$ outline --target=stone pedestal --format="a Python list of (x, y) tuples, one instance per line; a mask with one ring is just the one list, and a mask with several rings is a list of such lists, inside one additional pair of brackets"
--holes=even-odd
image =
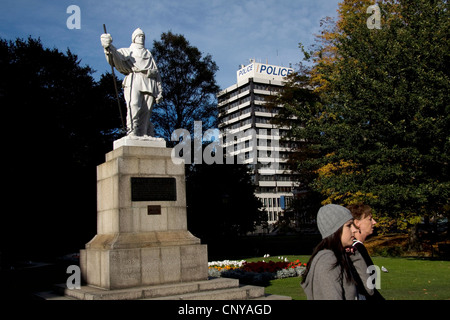
[(187, 229), (184, 163), (178, 160), (174, 163), (171, 158), (171, 149), (162, 147), (133, 146), (123, 142), (114, 150), (106, 155), (106, 162), (97, 167), (97, 234), (80, 253), (80, 265), (83, 279), (88, 285), (110, 290), (144, 286), (204, 280), (208, 279), (207, 246), (200, 244), (200, 240), (192, 235)]
[(114, 144), (114, 150), (119, 148), (123, 146), (129, 146), (150, 147), (161, 147), (165, 148), (166, 146), (166, 141), (162, 138), (157, 138), (145, 136), (146, 137), (142, 137), (136, 138), (138, 137), (131, 138), (128, 136), (126, 136), (122, 138), (115, 141), (114, 140), (113, 146)]

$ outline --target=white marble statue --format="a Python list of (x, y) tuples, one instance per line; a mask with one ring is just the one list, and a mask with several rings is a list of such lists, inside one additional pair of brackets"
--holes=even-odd
[(110, 34), (106, 33), (101, 35), (101, 43), (104, 49), (107, 61), (121, 73), (126, 76), (123, 82), (124, 95), (127, 106), (127, 136), (131, 138), (143, 139), (148, 138), (152, 135), (152, 126), (150, 122), (151, 111), (154, 103), (159, 103), (162, 99), (162, 91), (161, 78), (155, 61), (150, 51), (145, 48), (145, 33), (139, 28), (132, 33), (132, 42), (129, 48), (116, 49), (112, 44), (112, 38)]

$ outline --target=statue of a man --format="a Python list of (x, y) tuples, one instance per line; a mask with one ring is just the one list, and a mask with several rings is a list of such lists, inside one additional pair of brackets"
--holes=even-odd
[(162, 99), (162, 91), (161, 78), (155, 61), (150, 51), (145, 48), (145, 34), (139, 27), (132, 33), (132, 42), (129, 48), (116, 49), (112, 44), (112, 38), (110, 34), (105, 33), (101, 35), (101, 43), (104, 49), (107, 61), (121, 73), (126, 76), (123, 82), (124, 95), (127, 105), (127, 132), (128, 136), (144, 137), (152, 135), (152, 127), (150, 123), (150, 119), (153, 103), (159, 103)]

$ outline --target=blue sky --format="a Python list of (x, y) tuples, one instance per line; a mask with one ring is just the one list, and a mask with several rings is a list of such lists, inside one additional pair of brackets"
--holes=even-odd
[[(235, 83), (238, 65), (247, 64), (250, 58), (269, 64), (288, 66), (290, 62), (294, 65), (302, 59), (298, 45), (299, 41), (306, 45), (314, 43), (314, 35), (320, 31), (320, 20), (327, 16), (336, 17), (339, 0), (157, 0), (98, 0), (94, 1), (80, 0), (3, 0), (0, 12), (0, 38), (10, 40), (21, 38), (26, 39), (30, 35), (34, 38), (40, 38), (45, 47), (55, 47), (64, 52), (68, 48), (80, 58), (82, 65), (89, 65), (97, 72), (93, 75), (97, 80), (103, 72), (110, 71), (110, 66), (106, 63), (100, 41), (104, 23), (113, 38), (113, 44), (117, 47), (128, 47), (131, 42), (131, 34), (139, 26), (146, 34), (146, 47), (151, 49), (153, 40), (159, 40), (162, 32), (171, 31), (185, 36), (189, 42), (205, 54), (210, 54), (219, 67), (216, 77), (219, 86), (223, 89)], [(66, 11), (69, 5), (77, 5), (81, 10), (81, 29), (67, 29), (66, 22), (70, 15)]]

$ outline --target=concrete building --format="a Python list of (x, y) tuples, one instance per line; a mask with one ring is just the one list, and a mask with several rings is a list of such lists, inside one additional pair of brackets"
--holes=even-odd
[(242, 163), (249, 165), (253, 181), (256, 186), (256, 195), (261, 201), (267, 213), (269, 225), (275, 223), (279, 218), (280, 214), (293, 198), (294, 191), (298, 184), (295, 177), (289, 169), (287, 164), (288, 156), (293, 146), (291, 142), (281, 141), (289, 128), (285, 127), (278, 127), (271, 123), (272, 118), (279, 112), (279, 107), (269, 110), (265, 105), (267, 96), (274, 95), (283, 90), (283, 78), (295, 71), (291, 68), (270, 65), (256, 62), (251, 60), (249, 65), (240, 67), (237, 73), (237, 83), (218, 93), (219, 124), (220, 136), (223, 142), (224, 154), (228, 157), (239, 156)]

